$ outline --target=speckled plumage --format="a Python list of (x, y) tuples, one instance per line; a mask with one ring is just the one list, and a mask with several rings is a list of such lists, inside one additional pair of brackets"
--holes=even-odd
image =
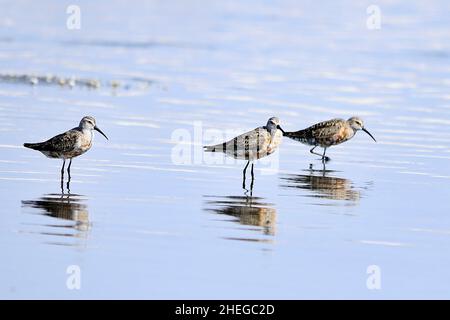
[(285, 136), (305, 144), (313, 146), (328, 147), (342, 143), (350, 139), (354, 136), (354, 132), (346, 120), (340, 119), (334, 119), (318, 123), (305, 129), (294, 132), (286, 132)]
[(24, 146), (41, 152), (48, 157), (51, 158), (70, 159), (78, 156), (84, 153), (90, 149), (92, 145), (92, 131), (84, 131), (77, 127), (56, 136), (46, 141), (40, 143), (24, 144)]
[(313, 147), (310, 152), (317, 155), (321, 155), (314, 152), (314, 149), (319, 146), (325, 149), (322, 155), (322, 161), (327, 161), (330, 159), (325, 156), (326, 149), (332, 146), (340, 144), (353, 138), (358, 130), (362, 130), (368, 134), (375, 142), (376, 140), (366, 129), (365, 130), (363, 120), (357, 117), (352, 117), (347, 120), (341, 119), (333, 119), (318, 123), (305, 129), (294, 132), (284, 132), (284, 135), (292, 139)]
[(205, 147), (205, 151), (210, 152), (222, 152), (229, 156), (236, 158), (234, 159), (249, 160), (256, 160), (269, 155), (274, 152), (281, 142), (282, 136), (282, 132), (278, 130), (273, 137), (265, 126), (256, 128), (253, 130), (240, 135), (226, 142), (219, 144)]
[[(78, 126), (61, 134), (55, 136), (43, 142), (35, 143), (24, 143), (24, 147), (39, 151), (49, 158), (63, 159), (63, 165), (61, 171), (61, 188), (62, 190), (65, 162), (66, 159), (71, 159), (67, 170), (69, 175), (69, 182), (70, 180), (70, 169), (73, 158), (81, 155), (90, 149), (92, 145), (93, 135), (93, 130), (99, 131), (107, 140), (106, 135), (96, 126), (96, 122), (94, 118), (89, 116), (85, 116), (81, 120)], [(69, 184), (67, 188), (69, 189)]]
[(252, 190), (254, 178), (254, 174), (253, 170), (254, 166), (253, 161), (264, 157), (273, 153), (277, 149), (281, 142), (284, 131), (280, 128), (280, 122), (277, 117), (273, 117), (268, 120), (266, 125), (240, 135), (226, 142), (215, 145), (208, 146), (204, 146), (204, 152), (222, 152), (231, 157), (248, 161), (243, 171), (243, 187), (245, 190), (245, 184), (246, 170), (251, 161), (252, 163), (251, 169), (252, 181), (250, 187)]

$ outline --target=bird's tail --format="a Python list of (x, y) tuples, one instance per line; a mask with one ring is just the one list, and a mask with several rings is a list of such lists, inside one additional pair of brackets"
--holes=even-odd
[(282, 135), (297, 141), (304, 142), (307, 138), (307, 136), (306, 131), (302, 130), (298, 130), (300, 131), (290, 132), (284, 132)]
[(205, 152), (215, 152), (216, 150), (216, 146), (203, 146)]
[(40, 150), (42, 144), (40, 143), (24, 143), (23, 145), (24, 147), (36, 150)]
[(225, 150), (226, 144), (224, 143), (225, 144), (220, 144), (209, 146), (203, 146), (205, 152), (223, 152)]

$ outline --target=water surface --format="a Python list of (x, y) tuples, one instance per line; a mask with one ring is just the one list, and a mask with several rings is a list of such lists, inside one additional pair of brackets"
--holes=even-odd
[[(1, 1), (0, 29), (0, 244), (3, 254), (0, 270), (0, 294), (1, 298), (257, 298), (449, 298), (450, 257), (446, 254), (450, 245), (449, 189), (450, 185), (450, 36), (449, 5), (446, 1), (378, 2), (383, 16), (380, 31), (366, 28), (368, 2), (230, 1), (134, 1), (79, 1), (83, 19), (80, 31), (66, 29), (66, 2), (48, 0), (37, 2)], [(278, 115), (285, 130), (297, 130), (334, 117), (361, 116), (378, 143), (360, 131), (351, 141), (326, 151), (332, 159), (325, 168), (306, 146), (285, 139), (279, 151), (256, 164), (254, 190), (242, 190), (242, 172), (245, 162), (207, 158), (200, 147), (265, 124), (269, 117)], [(82, 116), (93, 115), (110, 140), (97, 135), (92, 150), (73, 161), (70, 190), (61, 195), (59, 173), (61, 162), (22, 147), (23, 142), (37, 142), (76, 126)], [(81, 290), (68, 290), (66, 269), (73, 264), (81, 269)], [(367, 289), (367, 268), (375, 264), (381, 271), (381, 290)], [(181, 162), (175, 161), (181, 141), (188, 156)]]

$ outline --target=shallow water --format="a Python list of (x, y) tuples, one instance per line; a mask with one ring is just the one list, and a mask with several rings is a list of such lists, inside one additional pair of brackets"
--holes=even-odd
[[(177, 1), (122, 4), (118, 1), (79, 1), (83, 20), (79, 31), (66, 29), (66, 5), (57, 1), (30, 3), (23, 1), (1, 1), (0, 24), (0, 243), (4, 262), (0, 267), (0, 297), (5, 298), (381, 298), (449, 298), (450, 259), (446, 253), (450, 244), (449, 190), (450, 184), (450, 36), (449, 5), (445, 1), (409, 2), (379, 1), (382, 17), (381, 30), (366, 29), (367, 8), (372, 2), (302, 2), (285, 0), (276, 3), (251, 1)], [(285, 139), (278, 152), (255, 164), (254, 190), (242, 190), (242, 162), (204, 154), (201, 147), (264, 124), (273, 114), (279, 117), (285, 130), (297, 130), (328, 118), (360, 115), (378, 143), (360, 131), (350, 142), (327, 150), (332, 160), (324, 167), (306, 146)], [(61, 195), (59, 170), (62, 163), (22, 147), (22, 143), (40, 141), (73, 127), (86, 114), (94, 115), (109, 141), (97, 134), (92, 150), (73, 161), (70, 190)], [(81, 290), (71, 290), (66, 286), (68, 266), (77, 265), (81, 272)], [(381, 272), (381, 289), (368, 289), (368, 267), (375, 265)], [(81, 85), (63, 85), (56, 81), (44, 82), (49, 75), (61, 79), (82, 79)], [(100, 86), (82, 85), (91, 79)], [(45, 15), (33, 15), (45, 6)]]

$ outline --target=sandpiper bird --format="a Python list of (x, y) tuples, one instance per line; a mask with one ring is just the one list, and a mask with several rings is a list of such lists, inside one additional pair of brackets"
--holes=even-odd
[(63, 165), (61, 171), (61, 181), (63, 180), (65, 161), (70, 158), (68, 169), (69, 180), (70, 178), (70, 169), (72, 162), (72, 158), (76, 157), (84, 153), (90, 149), (92, 145), (93, 135), (93, 129), (99, 132), (107, 139), (109, 138), (96, 126), (96, 122), (94, 118), (90, 116), (85, 116), (80, 121), (79, 126), (56, 136), (44, 142), (36, 143), (24, 143), (24, 147), (30, 148), (41, 152), (49, 158), (54, 158), (63, 159)]
[(280, 120), (276, 117), (271, 117), (268, 121), (266, 125), (240, 135), (226, 142), (210, 146), (204, 146), (206, 152), (222, 152), (229, 156), (233, 157), (236, 159), (248, 160), (243, 172), (243, 187), (245, 190), (245, 183), (246, 171), (249, 164), (252, 163), (251, 169), (252, 181), (251, 187), (253, 186), (254, 174), (254, 165), (253, 161), (264, 157), (274, 152), (281, 142), (282, 136), (284, 132), (280, 125)]
[[(370, 133), (364, 126), (363, 120), (357, 117), (352, 117), (347, 120), (339, 119), (334, 119), (318, 123), (305, 129), (294, 132), (285, 132), (284, 135), (292, 139), (314, 147), (309, 151), (313, 154), (321, 156), (323, 161), (327, 161), (331, 158), (325, 156), (326, 150), (327, 148), (344, 142), (352, 138), (358, 130), (362, 130), (365, 132), (376, 142), (375, 138)], [(318, 146), (324, 148), (324, 151), (322, 155), (314, 152), (314, 149)]]

